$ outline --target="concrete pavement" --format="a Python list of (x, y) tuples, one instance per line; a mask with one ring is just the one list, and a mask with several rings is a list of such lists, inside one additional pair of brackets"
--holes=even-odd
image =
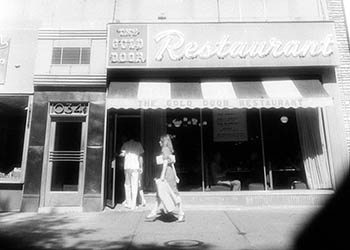
[(171, 216), (162, 217), (153, 222), (145, 219), (149, 211), (149, 206), (132, 211), (118, 208), (113, 210), (108, 209), (99, 213), (62, 213), (58, 214), (18, 213), (0, 213), (0, 249), (131, 249), (178, 249), (231, 250), (238, 249), (243, 250), (254, 249), (265, 250), (289, 249), (298, 233), (320, 207), (288, 207), (278, 208), (274, 207), (254, 208), (227, 208), (206, 210), (199, 207), (186, 207), (186, 221), (182, 223), (176, 223)]

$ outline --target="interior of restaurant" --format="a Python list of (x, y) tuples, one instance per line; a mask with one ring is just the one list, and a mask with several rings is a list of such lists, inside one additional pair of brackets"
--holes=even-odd
[[(175, 165), (181, 181), (178, 185), (179, 191), (219, 191), (252, 190), (313, 189), (307, 182), (300, 139), (300, 131), (305, 128), (298, 126), (297, 113), (311, 112), (314, 116), (312, 120), (318, 127), (319, 121), (317, 109), (291, 109), (283, 108), (259, 109), (254, 108), (250, 109), (177, 109), (155, 110), (151, 111), (126, 109), (122, 110), (110, 109), (108, 115), (108, 132), (107, 142), (109, 146), (109, 158), (117, 155), (123, 142), (131, 131), (142, 143), (145, 149), (145, 168), (143, 176), (144, 191), (154, 191), (153, 180), (156, 176), (159, 168), (152, 159), (159, 153), (159, 138), (152, 138), (153, 142), (149, 142), (151, 132), (161, 133), (154, 130), (161, 130), (171, 135), (176, 157)], [(213, 171), (212, 164), (219, 153), (220, 157), (218, 164), (222, 172), (221, 179), (232, 181), (237, 180), (241, 183), (239, 189), (233, 189), (231, 185), (219, 184), (213, 178)], [(115, 179), (115, 186), (116, 196), (123, 200), (123, 174), (122, 159), (119, 158)], [(149, 112), (154, 112), (153, 120), (159, 120), (153, 124), (147, 124), (147, 117)], [(316, 144), (321, 144), (320, 140), (316, 140)], [(313, 130), (317, 130), (316, 126)]]
[[(261, 133), (259, 109), (233, 110), (219, 110), (208, 110), (202, 110), (202, 124), (200, 120), (200, 110), (188, 110), (179, 112), (175, 110), (167, 111), (167, 132), (175, 137), (173, 141), (177, 159), (177, 167), (182, 178), (178, 188), (184, 191), (201, 191), (204, 182), (205, 190), (210, 190), (214, 183), (211, 165), (216, 155), (220, 154), (219, 164), (225, 175), (220, 177), (224, 180), (240, 180), (242, 190), (252, 189), (249, 185), (253, 183), (260, 184), (260, 189), (265, 189), (265, 180), (268, 189), (291, 189), (294, 182), (297, 181), (305, 183), (305, 175), (303, 171), (301, 153), (295, 114), (295, 109), (261, 109), (263, 141)], [(230, 132), (221, 139), (218, 134), (223, 132), (218, 130), (227, 130), (232, 126), (238, 130), (237, 134)], [(225, 127), (218, 128), (217, 121), (221, 114), (221, 119), (229, 119), (228, 124), (220, 125)], [(223, 187), (221, 189), (216, 186), (215, 190), (228, 190)], [(265, 164), (263, 164), (263, 151), (264, 149)], [(232, 116), (233, 112), (240, 115)], [(236, 126), (232, 123), (241, 124)]]

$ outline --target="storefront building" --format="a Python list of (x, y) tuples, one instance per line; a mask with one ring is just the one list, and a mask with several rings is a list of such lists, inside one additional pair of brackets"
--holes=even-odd
[[(36, 54), (37, 38), (37, 27), (32, 23), (16, 23), (10, 22), (0, 26), (0, 153), (0, 211), (8, 211), (20, 208), (24, 179), (24, 174), (26, 170), (27, 154), (30, 126), (30, 119), (32, 110), (33, 96), (33, 79), (32, 74), (34, 70), (34, 59)], [(25, 39), (26, 43), (22, 43)]]
[[(123, 200), (123, 182), (122, 159), (118, 157), (115, 169), (111, 164), (128, 135), (139, 139), (145, 148), (144, 191), (154, 193), (154, 178), (160, 173), (154, 158), (159, 152), (159, 137), (166, 133), (172, 135), (177, 158), (176, 167), (181, 179), (179, 189), (186, 194), (220, 196), (225, 191), (225, 196), (238, 197), (278, 195), (281, 203), (286, 201), (283, 196), (305, 194), (309, 196), (332, 193), (348, 172), (348, 158), (350, 134), (348, 127), (347, 87), (350, 83), (345, 76), (350, 67), (347, 63), (350, 54), (346, 35), (342, 2), (338, 0), (282, 1), (265, 0), (255, 1), (152, 1), (105, 1), (93, 6), (91, 1), (73, 1), (64, 18), (59, 16), (67, 9), (47, 4), (36, 38), (34, 78), (30, 80), (33, 88), (27, 94), (19, 92), (28, 99), (17, 101), (16, 107), (26, 103), (28, 113), (22, 112), (23, 140), (22, 175), (15, 188), (5, 181), (16, 168), (3, 171), (3, 185), (9, 200), (17, 200), (18, 204), (6, 210), (44, 211), (54, 208), (71, 209), (82, 211), (100, 211), (106, 206), (113, 207)], [(236, 191), (216, 184), (213, 178), (212, 162), (218, 158), (226, 171), (226, 179), (241, 181), (241, 191)], [(28, 5), (29, 12), (37, 7), (34, 2)], [(8, 103), (7, 96), (2, 94), (1, 103)]]

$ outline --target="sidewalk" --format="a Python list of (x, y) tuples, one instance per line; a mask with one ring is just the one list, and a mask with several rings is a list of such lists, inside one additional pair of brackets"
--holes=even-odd
[(108, 210), (98, 213), (79, 213), (51, 214), (21, 213), (0, 213), (0, 249), (117, 249), (153, 249), (157, 250), (164, 249), (197, 249), (212, 250), (257, 249), (261, 250), (288, 249), (291, 245), (295, 236), (310, 218), (318, 209), (318, 207), (252, 208), (242, 208), (215, 210), (201, 210), (196, 208), (186, 207), (186, 221), (182, 223), (175, 223), (169, 216), (153, 222), (147, 221), (144, 217), (150, 212), (148, 208), (139, 208), (135, 211), (115, 210)]

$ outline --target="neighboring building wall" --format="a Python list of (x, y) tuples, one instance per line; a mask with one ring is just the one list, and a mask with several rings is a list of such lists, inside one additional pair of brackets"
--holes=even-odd
[[(29, 132), (24, 114), (30, 115), (30, 109), (31, 102), (26, 100), (31, 100), (33, 93), (33, 79), (34, 63), (37, 50), (37, 28), (35, 24), (29, 21), (20, 20), (22, 21), (13, 22), (13, 20), (0, 18), (0, 111), (0, 127), (1, 131), (0, 135), (2, 148), (10, 146), (9, 141), (15, 142), (19, 138), (14, 138), (10, 131), (18, 132), (17, 126), (20, 130), (25, 129), (22, 148), (17, 145), (21, 144), (14, 144), (15, 146), (9, 147), (9, 151), (14, 150), (23, 156), (20, 158), (15, 158), (7, 155), (8, 151), (6, 152), (2, 151), (2, 156), (0, 160), (1, 167), (5, 167), (0, 170), (1, 174), (7, 174), (9, 177), (0, 178), (0, 211), (15, 211), (20, 209), (22, 199), (23, 185), (26, 161), (25, 157), (27, 146), (27, 139)], [(10, 167), (13, 169), (14, 163), (21, 171), (17, 172), (20, 176), (11, 176), (12, 171), (7, 173), (6, 167)], [(15, 118), (11, 124), (9, 117)], [(19, 161), (18, 162), (9, 162), (14, 159)]]
[(5, 82), (0, 84), (0, 94), (33, 94), (33, 79), (34, 63), (37, 51), (37, 28), (34, 24), (28, 23), (1, 23), (0, 19), (0, 36), (1, 42), (9, 41), (9, 50), (8, 59), (3, 62), (1, 66), (6, 68), (5, 77)]
[(342, 105), (344, 112), (344, 122), (346, 133), (346, 138), (349, 151), (350, 151), (350, 50), (349, 46), (348, 33), (345, 18), (345, 13), (343, 5), (343, 0), (327, 0), (328, 11), (329, 15), (329, 19), (334, 22), (336, 32), (336, 36), (338, 45), (339, 61), (339, 65), (336, 69), (337, 82), (341, 91), (343, 96), (343, 100)]

